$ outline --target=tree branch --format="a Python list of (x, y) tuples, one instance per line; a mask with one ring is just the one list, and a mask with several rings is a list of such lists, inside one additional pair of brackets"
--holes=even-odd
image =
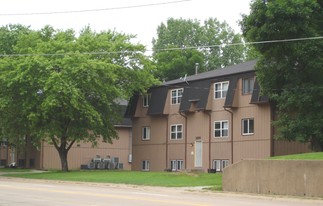
[(59, 151), (59, 147), (54, 137), (51, 137), (51, 139), (54, 145), (57, 150), (58, 151)]
[(77, 140), (75, 139), (73, 140), (72, 140), (67, 148), (67, 151), (69, 151), (69, 150), (75, 142)]

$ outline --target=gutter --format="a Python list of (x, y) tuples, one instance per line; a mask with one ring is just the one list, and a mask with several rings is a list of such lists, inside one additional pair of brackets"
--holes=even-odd
[(166, 138), (166, 146), (165, 144), (166, 148), (166, 152), (165, 150), (166, 156), (165, 154), (166, 159), (165, 164), (166, 168), (165, 166), (166, 171), (168, 168), (168, 149), (169, 141), (168, 137), (169, 139), (169, 133), (168, 135), (169, 131), (169, 128), (168, 130), (169, 126), (169, 120), (167, 115), (166, 118), (166, 136), (165, 134)]
[(211, 133), (212, 128), (211, 115), (212, 111), (211, 111), (207, 113), (209, 117), (209, 155), (208, 153), (209, 157), (209, 163), (208, 168), (211, 169), (212, 167), (212, 159), (211, 152), (212, 148), (211, 146), (212, 136), (211, 138), (212, 132)]
[(185, 127), (184, 142), (184, 148), (185, 146), (184, 151), (184, 167), (186, 171), (187, 167), (187, 117), (184, 113), (183, 115), (182, 112), (179, 112), (180, 115), (185, 118)]

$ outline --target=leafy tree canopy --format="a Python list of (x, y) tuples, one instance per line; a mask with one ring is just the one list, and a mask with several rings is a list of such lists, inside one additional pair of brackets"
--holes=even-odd
[(303, 40), (260, 44), (254, 45), (254, 48), (261, 54), (256, 68), (257, 78), (261, 86), (263, 92), (269, 96), (276, 106), (278, 119), (275, 123), (278, 129), (277, 138), (281, 138), (289, 140), (296, 140), (304, 142), (311, 142), (314, 149), (322, 150), (323, 146), (323, 83), (322, 79), (323, 75), (323, 6), (323, 1), (311, 0), (269, 0), (265, 1), (261, 0), (254, 0), (251, 4), (251, 11), (250, 15), (245, 15), (241, 23), (243, 33), (247, 40), (256, 42), (263, 41), (294, 39), (301, 39)]
[(202, 24), (199, 21), (188, 19), (189, 20), (169, 18), (166, 24), (162, 23), (157, 27), (157, 38), (153, 40), (153, 55), (158, 67), (158, 71), (156, 75), (159, 79), (169, 80), (178, 78), (186, 74), (190, 75), (195, 73), (195, 64), (198, 63), (200, 72), (211, 70), (230, 65), (242, 62), (245, 58), (245, 51), (243, 45), (227, 45), (229, 44), (242, 43), (242, 38), (240, 34), (235, 34), (228, 24), (224, 22), (222, 23), (215, 19), (210, 18)]
[(6, 42), (0, 45), (0, 51), (9, 55), (0, 57), (0, 122), (3, 133), (10, 137), (18, 135), (31, 135), (35, 141), (44, 140), (53, 144), (59, 152), (63, 170), (68, 171), (67, 154), (74, 142), (82, 141), (96, 143), (100, 137), (105, 141), (110, 142), (118, 136), (113, 126), (123, 117), (117, 99), (128, 99), (134, 91), (143, 91), (157, 81), (153, 79), (151, 62), (143, 54), (145, 46), (131, 43), (132, 35), (127, 35), (111, 31), (96, 32), (87, 27), (82, 30), (78, 36), (73, 30), (56, 30), (49, 25), (37, 31), (18, 25), (12, 25), (0, 28), (0, 38)]

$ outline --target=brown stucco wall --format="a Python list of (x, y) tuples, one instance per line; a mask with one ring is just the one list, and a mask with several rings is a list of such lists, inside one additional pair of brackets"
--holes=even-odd
[[(85, 143), (83, 142), (75, 143), (68, 153), (68, 163), (69, 169), (74, 170), (80, 169), (80, 165), (86, 165), (98, 154), (101, 158), (105, 158), (108, 154), (111, 157), (118, 157), (120, 163), (123, 163), (123, 170), (131, 170), (131, 163), (128, 162), (129, 154), (131, 154), (131, 128), (124, 127), (116, 128), (118, 133), (119, 139), (113, 140), (113, 144), (103, 142), (99, 141), (97, 146), (93, 147), (91, 143)], [(42, 149), (40, 153), (40, 160), (41, 164), (39, 169), (61, 169), (61, 165), (59, 155), (57, 151), (54, 146), (46, 143), (42, 143)]]
[(242, 192), (247, 193), (271, 194), (280, 195), (306, 196), (313, 197), (323, 197), (323, 185), (321, 184), (323, 181), (323, 161), (310, 161), (288, 160), (244, 160), (224, 169), (223, 174), (223, 190), (226, 191)]

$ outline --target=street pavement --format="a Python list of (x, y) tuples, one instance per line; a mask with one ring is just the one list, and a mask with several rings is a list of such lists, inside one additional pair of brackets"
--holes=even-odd
[(152, 187), (144, 186), (125, 185), (119, 184), (67, 182), (63, 181), (36, 180), (12, 178), (0, 176), (0, 206), (77, 206), (101, 206), (105, 205), (114, 206), (120, 205), (143, 206), (149, 205), (160, 206), (178, 205), (185, 206), (215, 206), (219, 205), (230, 206), (315, 206), (323, 205), (323, 199), (271, 196), (267, 196), (219, 192), (215, 192), (204, 190), (200, 187), (180, 188)]

